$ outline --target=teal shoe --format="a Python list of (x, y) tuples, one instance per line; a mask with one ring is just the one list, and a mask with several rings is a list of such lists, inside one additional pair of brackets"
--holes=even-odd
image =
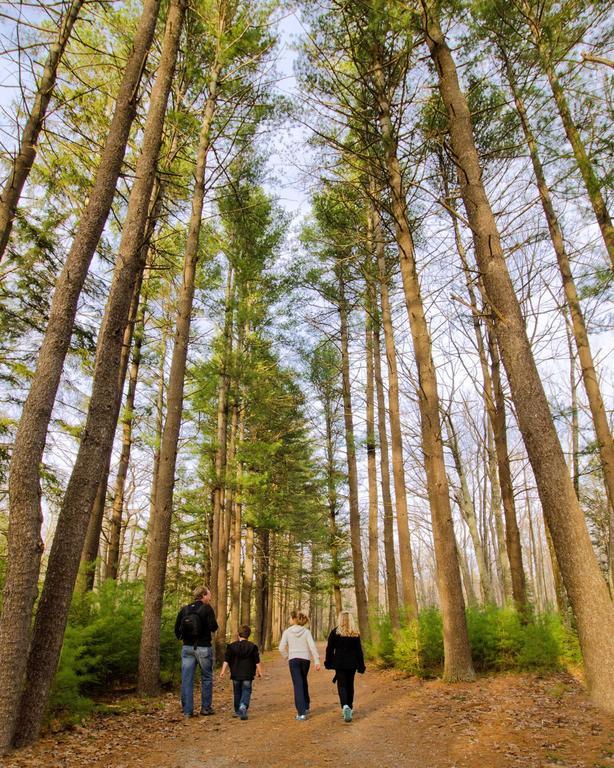
[(344, 705), (343, 710), (343, 718), (346, 723), (348, 723), (352, 721), (352, 717), (353, 713), (351, 707), (350, 709), (349, 705)]

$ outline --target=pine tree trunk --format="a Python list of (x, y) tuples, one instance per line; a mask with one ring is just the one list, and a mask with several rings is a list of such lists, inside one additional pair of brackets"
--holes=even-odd
[(469, 223), (473, 231), (478, 265), (493, 314), (498, 344), (507, 373), (519, 425), (535, 477), (542, 506), (553, 540), (562, 575), (576, 619), (590, 693), (595, 701), (605, 709), (614, 710), (614, 606), (596, 561), (584, 518), (573, 487), (528, 340), (520, 308), (506, 265), (494, 216), (484, 190), (483, 177), (475, 144), (470, 112), (458, 81), (455, 65), (432, 8), (423, 0), (426, 41), (439, 75), (439, 86), (448, 115), (452, 145), (459, 167), (462, 194)]
[(251, 599), (253, 579), (254, 545), (254, 527), (248, 524), (246, 528), (245, 555), (243, 565), (243, 572), (241, 594), (241, 624), (251, 625)]
[(549, 32), (545, 33), (541, 26), (540, 22), (533, 12), (527, 0), (519, 0), (523, 15), (528, 24), (542, 68), (547, 77), (567, 138), (572, 148), (576, 162), (581, 174), (612, 265), (614, 266), (614, 228), (602, 192), (600, 183), (582, 141), (577, 127), (574, 122), (564, 90), (559, 81), (548, 51), (546, 42)]
[(73, 0), (62, 18), (57, 38), (50, 48), (42, 75), (37, 87), (36, 96), (26, 123), (20, 133), (19, 145), (8, 176), (0, 194), (0, 262), (3, 257), (8, 243), (17, 207), (23, 188), (35, 161), (38, 138), (41, 132), (55, 85), (59, 66), (74, 26), (85, 0)]
[[(505, 519), (505, 544), (510, 571), (512, 595), (518, 611), (524, 612), (527, 607), (526, 589), (521, 545), (517, 519), (508, 452), (505, 404), (499, 370), (498, 350), (489, 343), (487, 351), (481, 326), (481, 313), (478, 306), (473, 277), (461, 236), (454, 202), (449, 192), (444, 160), (440, 153), (439, 160), (444, 188), (454, 232), (456, 246), (464, 273), (472, 312), (472, 320), (483, 380), (483, 397), (486, 410), (494, 436), (499, 486)], [(492, 337), (487, 328), (489, 342)], [(482, 293), (481, 281), (477, 283)], [(489, 366), (489, 351), (491, 362)]]
[(350, 510), (350, 533), (354, 579), (359, 629), (361, 635), (364, 639), (369, 639), (369, 627), (360, 532), (360, 516), (358, 496), (358, 482), (351, 396), (350, 371), (348, 344), (347, 313), (347, 304), (345, 296), (345, 286), (342, 266), (338, 263), (335, 268), (338, 282), (339, 300), (338, 308), (340, 319), (341, 349), (342, 365), (342, 384), (344, 411), (346, 454), (348, 469), (349, 506)]
[(255, 627), (254, 642), (263, 651), (266, 638), (266, 620), (268, 613), (268, 579), (269, 533), (268, 529), (260, 529), (256, 532), (255, 553), (255, 564), (256, 568), (255, 583)]
[(490, 504), (495, 525), (496, 541), (496, 554), (498, 560), (504, 604), (512, 600), (513, 595), (510, 563), (506, 547), (506, 539), (501, 507), (502, 507), (501, 494), (497, 469), (497, 461), (492, 430), (489, 423), (486, 432), (486, 455), (490, 493)]
[(400, 414), (397, 358), (389, 295), (382, 225), (379, 211), (373, 207), (375, 249), (377, 258), (384, 338), (388, 371), (388, 395), (391, 449), (400, 562), (403, 593), (403, 607), (408, 619), (417, 618), (418, 612), (407, 503), (403, 449)]
[[(614, 510), (614, 443), (595, 368), (587, 330), (562, 233), (554, 207), (539, 154), (537, 142), (529, 122), (527, 112), (511, 65), (503, 53), (508, 80), (530, 154), (539, 194), (559, 268), (566, 300), (570, 314), (573, 333), (582, 371), (582, 376), (593, 421), (610, 508)], [(573, 476), (576, 482), (576, 492), (578, 492), (578, 473), (574, 472)]]
[[(366, 440), (368, 475), (369, 508), (368, 567), (368, 613), (372, 640), (375, 641), (379, 611), (379, 550), (378, 515), (378, 502), (376, 456), (375, 419), (374, 369), (373, 350), (373, 318), (376, 307), (375, 285), (372, 270), (371, 257), (365, 267), (367, 286), (367, 302), (365, 326), (366, 370)], [(373, 217), (369, 216), (370, 229)]]
[(210, 79), (209, 93), (204, 112), (199, 139), (192, 204), (184, 256), (182, 283), (179, 295), (175, 335), (167, 393), (166, 418), (162, 434), (158, 475), (154, 497), (155, 501), (154, 512), (150, 525), (145, 591), (148, 597), (144, 604), (143, 625), (139, 655), (138, 692), (144, 695), (154, 695), (159, 687), (160, 653), (160, 628), (168, 552), (170, 539), (177, 453), (183, 410), (185, 376), (199, 252), (199, 241), (204, 203), (206, 162), (210, 146), (210, 134), (215, 105), (219, 70), (214, 69)]
[(340, 577), (339, 540), (339, 533), (337, 524), (338, 504), (335, 478), (336, 474), (332, 427), (333, 423), (332, 403), (329, 397), (324, 403), (326, 441), (327, 502), (329, 514), (330, 530), (331, 574), (333, 593), (337, 615), (342, 611), (342, 599)]
[(144, 336), (145, 314), (147, 303), (143, 300), (134, 334), (134, 344), (128, 382), (128, 389), (124, 408), (125, 412), (122, 422), (122, 445), (115, 484), (109, 534), (109, 542), (105, 564), (104, 579), (118, 579), (120, 557), (120, 545), (126, 481), (128, 473), (132, 443), (132, 431), (137, 383), (141, 359), (141, 352)]
[(381, 349), (379, 323), (375, 323), (374, 328), (374, 373), (377, 397), (378, 421), (378, 433), (380, 449), (380, 461), (383, 515), (383, 534), (386, 576), (386, 587), (388, 603), (388, 609), (392, 628), (396, 633), (400, 628), (400, 620), (396, 565), (396, 556), (394, 544), (394, 528), (393, 509), (390, 488), (390, 475), (388, 441), (386, 426), (386, 414), (384, 390), (381, 367)]
[(46, 331), (27, 399), (23, 408), (15, 440), (9, 474), (9, 500), (10, 518), (7, 552), (7, 566), (0, 631), (0, 753), (10, 748), (13, 738), (30, 642), (31, 615), (37, 591), (42, 543), (40, 533), (42, 520), (39, 470), (44, 451), (48, 426), (73, 328), (79, 295), (111, 206), (130, 130), (136, 111), (138, 87), (154, 33), (160, 0), (146, 0), (118, 95), (113, 119), (90, 197), (62, 271), (57, 280)]
[(375, 75), (378, 86), (379, 123), (381, 127), (401, 269), (402, 280), (419, 381), (418, 394), (421, 428), (421, 439), (432, 522), (436, 561), (436, 575), (444, 629), (444, 679), (448, 681), (471, 680), (475, 678), (468, 638), (460, 571), (458, 561), (444, 457), (436, 373), (432, 357), (432, 346), (422, 300), (406, 206), (406, 198), (397, 151), (397, 139), (393, 129), (390, 111), (390, 103), (383, 86), (384, 76), (380, 63), (375, 62)]
[(217, 614), (220, 609), (216, 587), (218, 575), (221, 532), (225, 493), (225, 485), (224, 481), (226, 470), (228, 419), (229, 365), (232, 352), (233, 305), (235, 292), (234, 279), (234, 273), (231, 265), (229, 265), (226, 290), (225, 307), (224, 337), (222, 363), (219, 380), (217, 407), (216, 448), (214, 462), (214, 482), (212, 492), (212, 530), (211, 553), (211, 580), (214, 587), (213, 601)]
[(58, 662), (72, 594), (78, 570), (88, 520), (100, 480), (110, 453), (119, 412), (118, 379), (123, 337), (128, 320), (135, 282), (144, 265), (145, 252), (142, 246), (162, 135), (165, 112), (176, 61), (185, 7), (183, 0), (172, 1), (169, 9), (160, 65), (152, 91), (149, 111), (142, 141), (142, 151), (137, 163), (135, 181), (131, 192), (115, 271), (99, 336), (91, 395), (83, 437), (62, 504), (48, 565), (45, 581), (34, 626), (32, 646), (28, 660), (28, 685), (22, 697), (16, 739), (18, 746), (30, 743), (38, 737), (52, 681)]

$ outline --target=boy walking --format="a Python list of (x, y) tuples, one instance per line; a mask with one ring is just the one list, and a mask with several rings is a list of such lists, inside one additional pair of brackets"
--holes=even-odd
[(252, 629), (247, 625), (243, 625), (239, 628), (238, 640), (229, 644), (226, 649), (224, 662), (220, 674), (220, 678), (224, 677), (227, 669), (230, 669), (233, 686), (234, 710), (233, 716), (244, 720), (248, 720), (248, 712), (252, 689), (252, 683), (255, 676), (262, 677), (262, 667), (257, 646), (248, 640)]

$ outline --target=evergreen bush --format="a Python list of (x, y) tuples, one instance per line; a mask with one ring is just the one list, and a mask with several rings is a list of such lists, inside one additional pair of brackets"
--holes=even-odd
[[(581, 656), (576, 633), (565, 624), (558, 613), (548, 613), (523, 619), (512, 606), (500, 607), (489, 605), (467, 609), (468, 632), (474, 665), (477, 671), (546, 671), (561, 668), (569, 664), (581, 664)], [(424, 678), (432, 677), (441, 673), (444, 659), (442, 619), (438, 608), (427, 608), (421, 612), (418, 619), (407, 624), (395, 635), (381, 632), (379, 645), (371, 649), (377, 661), (387, 666), (393, 665), (404, 673)], [(381, 618), (380, 627), (390, 627), (385, 617)]]
[[(76, 594), (73, 600), (58, 670), (54, 679), (48, 717), (69, 721), (82, 716), (94, 708), (93, 697), (112, 691), (120, 686), (134, 686), (137, 676), (144, 596), (142, 582), (119, 583), (108, 579), (97, 591), (84, 594)], [(163, 685), (176, 681), (180, 672), (180, 647), (174, 635), (175, 609), (167, 606), (163, 612), (161, 632), (161, 678)]]

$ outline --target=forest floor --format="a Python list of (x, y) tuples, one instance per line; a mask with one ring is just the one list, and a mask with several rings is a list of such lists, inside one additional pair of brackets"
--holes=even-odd
[(255, 683), (248, 722), (232, 718), (230, 681), (214, 679), (214, 715), (183, 720), (176, 692), (149, 701), (144, 707), (119, 699), (115, 705), (117, 714), (98, 714), (72, 730), (44, 736), (35, 746), (15, 753), (0, 763), (7, 768), (235, 768), (246, 766), (257, 768), (445, 768), (614, 768), (614, 718), (594, 708), (573, 676), (561, 673), (546, 676), (509, 674), (482, 677), (474, 684), (444, 685), (437, 681), (422, 682), (390, 670), (370, 669), (357, 679), (354, 722), (346, 725), (342, 720), (330, 671), (310, 672), (311, 716), (307, 722), (296, 722), (288, 666), (277, 653), (264, 655), (265, 677)]

